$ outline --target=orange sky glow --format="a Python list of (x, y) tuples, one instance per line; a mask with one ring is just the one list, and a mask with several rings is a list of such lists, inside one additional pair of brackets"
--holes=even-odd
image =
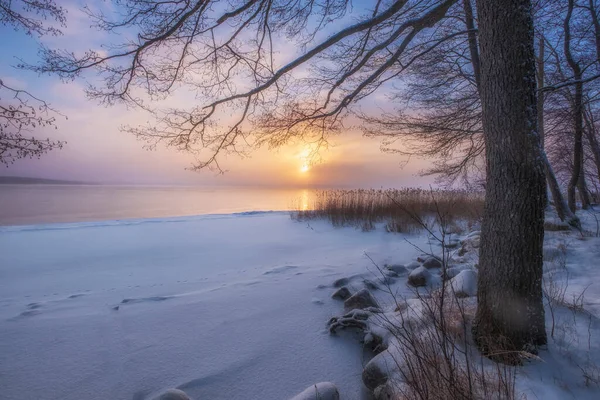
[[(377, 187), (428, 186), (433, 179), (418, 176), (418, 172), (429, 167), (431, 161), (414, 158), (409, 161), (405, 156), (381, 153), (379, 140), (362, 137), (359, 127), (351, 127), (332, 138), (329, 147), (321, 151), (318, 157), (311, 157), (313, 150), (310, 144), (291, 143), (277, 149), (260, 148), (247, 157), (228, 155), (220, 160), (221, 167), (228, 171), (223, 175), (210, 171), (192, 172), (187, 169), (195, 162), (194, 155), (161, 146), (152, 151), (144, 149), (144, 144), (131, 135), (120, 131), (121, 126), (144, 124), (151, 121), (151, 117), (143, 112), (118, 105), (107, 108), (87, 99), (84, 92), (85, 83), (79, 81), (63, 83), (54, 77), (40, 77), (33, 73), (12, 68), (16, 56), (35, 63), (37, 47), (36, 39), (6, 28), (0, 34), (11, 39), (11, 44), (7, 50), (14, 57), (5, 57), (0, 63), (0, 75), (6, 82), (30, 91), (47, 100), (69, 119), (58, 117), (57, 128), (39, 129), (34, 132), (37, 137), (67, 141), (65, 148), (45, 154), (40, 160), (19, 160), (14, 164), (0, 170), (0, 175), (26, 176), (103, 183), (128, 184), (233, 185), (292, 187)], [(82, 36), (91, 41), (89, 24), (78, 8), (76, 0), (68, 0), (69, 22), (63, 36), (44, 38), (45, 42), (58, 47), (74, 47)], [(166, 106), (189, 105), (189, 101), (201, 101), (185, 96), (173, 96), (164, 102)], [(80, 50), (90, 45), (83, 39)]]

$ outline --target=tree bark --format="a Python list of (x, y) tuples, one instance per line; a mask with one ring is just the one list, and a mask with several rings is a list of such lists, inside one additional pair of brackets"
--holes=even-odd
[(589, 207), (589, 197), (586, 196), (584, 179), (582, 175), (583, 167), (583, 92), (582, 73), (580, 65), (573, 57), (571, 51), (571, 40), (570, 21), (573, 13), (574, 5), (574, 0), (569, 0), (568, 5), (567, 14), (564, 21), (564, 51), (567, 62), (573, 73), (573, 79), (576, 81), (572, 109), (574, 129), (574, 139), (573, 168), (571, 177), (568, 187), (568, 201), (569, 207), (574, 214), (576, 211), (576, 188), (579, 188), (582, 205), (584, 209)]
[(473, 328), (475, 341), (484, 354), (503, 361), (516, 363), (520, 361), (517, 351), (530, 350), (547, 342), (544, 321), (544, 310), (542, 298), (542, 256), (544, 233), (544, 213), (546, 194), (543, 155), (537, 126), (536, 77), (531, 1), (527, 0), (477, 0), (481, 62), (482, 115), (486, 152), (486, 169), (488, 181), (482, 227), (478, 287), (478, 307)]

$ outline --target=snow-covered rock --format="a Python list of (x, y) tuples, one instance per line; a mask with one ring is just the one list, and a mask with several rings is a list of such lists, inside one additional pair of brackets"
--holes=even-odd
[(365, 309), (371, 307), (378, 307), (378, 304), (376, 300), (368, 290), (363, 289), (353, 295), (346, 300), (345, 299), (344, 305), (347, 310), (358, 309)]
[(468, 237), (462, 241), (462, 244), (463, 248), (467, 250), (479, 248), (480, 246), (480, 236), (478, 235), (474, 235)]
[(386, 382), (385, 384), (379, 386), (373, 390), (373, 396), (375, 400), (392, 400), (398, 398), (394, 389), (394, 385), (390, 382)]
[(374, 290), (379, 290), (380, 288), (378, 284), (370, 280), (364, 278), (363, 283), (367, 289)]
[(471, 238), (476, 236), (480, 236), (481, 235), (481, 231), (473, 231), (469, 233), (466, 237), (467, 238)]
[(454, 278), (456, 276), (462, 271), (470, 269), (475, 269), (474, 265), (468, 264), (463, 264), (459, 265), (455, 265), (442, 271), (442, 278), (445, 280)]
[(345, 278), (340, 278), (334, 281), (332, 286), (338, 288), (346, 285), (349, 283), (349, 279), (344, 277)]
[(449, 239), (444, 245), (445, 248), (449, 249), (453, 249), (458, 247), (461, 243), (458, 239)]
[(439, 258), (434, 256), (431, 256), (426, 258), (423, 262), (422, 266), (428, 269), (436, 268), (440, 268), (442, 267), (442, 263), (440, 259)]
[(189, 396), (184, 392), (178, 389), (169, 389), (158, 397), (157, 396), (156, 400), (191, 400)]
[(432, 275), (425, 266), (420, 266), (411, 272), (408, 276), (408, 283), (415, 287), (426, 286), (431, 279)]
[(392, 264), (390, 265), (386, 265), (386, 267), (387, 269), (392, 271), (399, 275), (404, 274), (408, 272), (407, 268), (403, 265), (399, 264)]
[(350, 291), (346, 286), (343, 286), (337, 290), (333, 293), (331, 297), (334, 299), (346, 300), (347, 299), (351, 296), (351, 292)]
[(413, 270), (421, 266), (421, 263), (417, 261), (413, 261), (405, 266), (408, 270)]
[(455, 295), (460, 298), (467, 297), (471, 297), (477, 295), (477, 271), (470, 269), (465, 269), (459, 273), (455, 277), (450, 280), (451, 285)]
[(328, 382), (323, 382), (312, 385), (297, 395), (291, 398), (290, 400), (340, 400), (339, 391), (335, 384)]
[(399, 274), (393, 271), (388, 269), (385, 269), (382, 271), (385, 276), (394, 277), (394, 278), (399, 276)]
[(372, 358), (363, 369), (362, 380), (366, 387), (372, 391), (387, 382), (389, 378), (398, 367), (396, 361), (388, 349)]

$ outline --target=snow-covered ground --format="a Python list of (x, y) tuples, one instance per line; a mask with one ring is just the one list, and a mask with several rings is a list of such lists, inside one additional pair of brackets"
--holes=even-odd
[[(340, 303), (329, 298), (333, 290), (329, 285), (338, 278), (374, 270), (364, 251), (380, 263), (412, 259), (418, 252), (399, 235), (334, 228), (324, 222), (301, 223), (292, 221), (287, 213), (251, 213), (243, 214), (115, 222), (47, 225), (0, 228), (0, 397), (4, 399), (59, 399), (64, 400), (149, 399), (169, 388), (181, 388), (195, 399), (288, 399), (316, 382), (331, 381), (338, 385), (343, 399), (359, 399), (365, 397), (360, 376), (364, 360), (361, 348), (354, 341), (329, 336), (325, 322), (340, 311)], [(423, 246), (424, 237), (411, 239)]]
[[(364, 286), (363, 278), (375, 280), (378, 274), (367, 254), (379, 265), (409, 263), (422, 253), (412, 245), (436, 254), (440, 247), (431, 246), (425, 234), (410, 236), (386, 233), (381, 229), (367, 233), (351, 228), (335, 229), (324, 221), (294, 222), (287, 213), (244, 213), (239, 214), (95, 223), (59, 224), (0, 228), (0, 399), (15, 399), (111, 399), (138, 400), (151, 399), (170, 387), (182, 389), (195, 399), (288, 399), (316, 382), (331, 381), (339, 387), (342, 400), (369, 398), (360, 377), (368, 356), (353, 336), (330, 336), (326, 324), (330, 317), (342, 315), (342, 302), (330, 298), (335, 280), (352, 276), (349, 285), (353, 293)], [(600, 237), (581, 238), (574, 232), (548, 232), (546, 237), (547, 273), (551, 272), (568, 301), (586, 288), (582, 312), (574, 313), (562, 307), (555, 307), (555, 331), (547, 350), (540, 352), (540, 358), (519, 369), (517, 389), (529, 399), (600, 399), (600, 387), (585, 378), (600, 361)], [(402, 295), (411, 296), (402, 273), (392, 285)], [(592, 215), (582, 214), (586, 229), (596, 231)], [(372, 292), (385, 302), (383, 290)], [(547, 311), (548, 327), (552, 318)]]

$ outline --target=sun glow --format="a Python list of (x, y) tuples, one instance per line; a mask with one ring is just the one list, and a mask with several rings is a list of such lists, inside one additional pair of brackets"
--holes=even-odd
[(301, 164), (300, 169), (299, 168), (300, 173), (305, 174), (311, 169), (312, 153), (310, 147), (306, 146), (304, 146), (302, 150), (297, 155), (299, 159)]

